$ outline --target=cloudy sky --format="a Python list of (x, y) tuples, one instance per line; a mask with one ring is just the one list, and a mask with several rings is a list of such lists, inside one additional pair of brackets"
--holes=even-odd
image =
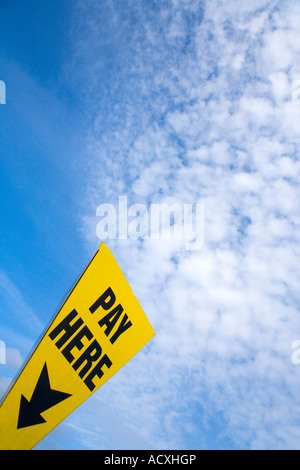
[(6, 82), (7, 104), (0, 107), (1, 158), (0, 163), (1, 232), (0, 255), (0, 338), (7, 346), (7, 365), (0, 365), (0, 395), (4, 391), (56, 311), (64, 295), (98, 248), (96, 207), (108, 203), (118, 207), (119, 196), (127, 196), (129, 204), (203, 204), (205, 208), (205, 246), (199, 251), (186, 251), (184, 240), (107, 240), (155, 330), (155, 339), (37, 447), (43, 449), (300, 449), (300, 367), (292, 363), (292, 343), (300, 338), (299, 290), (300, 276), (299, 146), (300, 94), (292, 86), (300, 77), (300, 2), (295, 0), (208, 0), (62, 0), (2, 2), (0, 9), (0, 79)]

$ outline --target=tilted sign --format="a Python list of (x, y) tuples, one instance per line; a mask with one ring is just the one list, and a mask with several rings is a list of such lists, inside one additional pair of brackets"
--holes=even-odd
[(110, 250), (102, 243), (98, 251), (73, 289), (41, 340), (0, 407), (0, 450), (24, 450), (31, 449), (108, 380), (138, 352), (155, 334), (153, 329)]

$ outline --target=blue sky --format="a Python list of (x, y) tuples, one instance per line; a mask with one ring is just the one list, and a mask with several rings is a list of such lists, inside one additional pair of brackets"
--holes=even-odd
[(44, 449), (134, 449), (138, 448), (195, 449), (299, 449), (300, 405), (298, 389), (300, 369), (291, 363), (292, 343), (299, 338), (299, 224), (299, 131), (300, 105), (292, 101), (292, 83), (300, 78), (300, 6), (297, 0), (210, 1), (180, 0), (111, 0), (2, 2), (0, 9), (0, 80), (6, 81), (7, 105), (0, 105), (1, 156), (0, 179), (1, 216), (0, 271), (0, 338), (8, 348), (8, 365), (0, 365), (0, 390), (2, 394), (35, 342), (57, 310), (60, 301), (98, 247), (96, 209), (101, 203), (118, 204), (119, 196), (127, 195), (129, 203), (199, 203), (205, 206), (205, 246), (200, 252), (186, 252), (183, 241), (143, 240), (113, 240), (108, 242), (157, 333), (155, 340), (37, 447)]

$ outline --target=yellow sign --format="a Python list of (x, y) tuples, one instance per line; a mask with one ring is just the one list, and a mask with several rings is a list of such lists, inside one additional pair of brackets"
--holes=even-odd
[(2, 404), (0, 410), (0, 450), (28, 450), (32, 448), (109, 379), (137, 353), (155, 334), (147, 318), (110, 250), (102, 243), (98, 251), (73, 289), (54, 319)]

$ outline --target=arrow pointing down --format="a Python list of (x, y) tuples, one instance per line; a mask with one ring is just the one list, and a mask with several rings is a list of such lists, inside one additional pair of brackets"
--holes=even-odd
[(73, 395), (51, 389), (48, 371), (46, 362), (45, 364), (30, 401), (28, 401), (21, 393), (21, 397), (19, 415), (17, 429), (33, 426), (39, 424), (45, 423), (47, 421), (40, 415), (42, 413)]

